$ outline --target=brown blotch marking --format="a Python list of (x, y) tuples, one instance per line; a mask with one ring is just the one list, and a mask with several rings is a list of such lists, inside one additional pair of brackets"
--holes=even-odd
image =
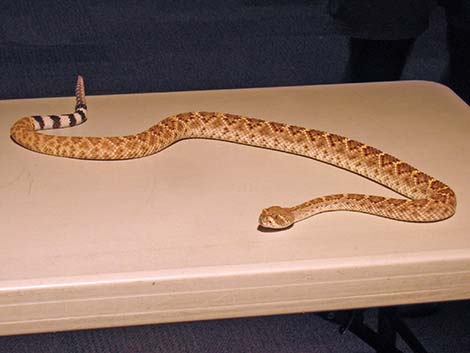
[(442, 190), (439, 191), (439, 193), (446, 195), (448, 195), (450, 197), (454, 197), (455, 199), (455, 194), (453, 190), (446, 186), (446, 188)]
[(368, 199), (370, 201), (373, 203), (378, 203), (382, 202), (387, 199), (386, 198), (381, 196), (369, 196)]
[(126, 139), (125, 143), (124, 143), (126, 148), (129, 149), (131, 149), (135, 147), (135, 142), (131, 139)]
[[(191, 120), (196, 119), (196, 116), (185, 113), (180, 113), (174, 116), (175, 119), (185, 122), (187, 122)], [(172, 118), (171, 120), (173, 120)]]
[(400, 162), (396, 164), (396, 171), (398, 175), (406, 174), (410, 174), (416, 169), (404, 162)]
[(70, 137), (71, 140), (74, 145), (78, 145), (82, 142), (82, 138), (80, 137)]
[(408, 202), (409, 202), (409, 200), (403, 199), (395, 199), (391, 198), (393, 199), (388, 199), (387, 202), (393, 206), (397, 207), (402, 205)]
[[(157, 144), (159, 139), (159, 136), (156, 134), (152, 132), (151, 132), (148, 137), (149, 138), (148, 143), (153, 146)], [(120, 141), (118, 138), (118, 143), (119, 145)]]
[[(225, 126), (226, 128), (225, 121), (221, 119), (210, 119), (206, 121), (202, 119), (200, 120), (205, 126), (206, 124), (209, 128), (210, 129), (214, 130), (223, 129)], [(188, 132), (191, 133), (191, 131)]]
[(381, 152), (381, 151), (373, 147), (369, 146), (365, 146), (363, 149), (364, 156), (367, 157), (368, 157), (380, 154)]
[(324, 198), (320, 197), (305, 202), (299, 205), (295, 206), (290, 209), (295, 210), (297, 210), (306, 208), (313, 207), (324, 202), (325, 201)]
[[(373, 168), (377, 166), (377, 160), (376, 158), (372, 158), (375, 156), (371, 155), (367, 158), (366, 156), (365, 162), (366, 166), (370, 167), (368, 168)], [(372, 170), (370, 174), (372, 175), (372, 171), (373, 172)]]
[(414, 200), (412, 203), (415, 207), (420, 208), (424, 207), (428, 204), (429, 200), (427, 199), (417, 199), (419, 200)]
[(218, 121), (219, 121), (219, 119), (215, 119), (216, 116), (214, 114), (206, 112), (202, 113), (201, 112), (199, 119), (205, 124), (207, 124), (211, 122)]
[(253, 130), (253, 129), (257, 129), (261, 127), (263, 125), (264, 121), (257, 119), (251, 118), (247, 118), (246, 120), (246, 124), (247, 128)]
[(325, 136), (328, 141), (330, 145), (330, 146), (335, 147), (338, 145), (342, 145), (344, 140), (345, 139), (341, 136), (334, 134), (326, 134)]
[[(187, 127), (191, 129), (197, 129), (201, 124), (201, 119), (199, 119), (199, 117), (193, 114), (192, 114), (188, 116), (186, 120), (183, 120), (186, 126), (184, 127)], [(203, 125), (205, 125), (204, 123)]]
[(446, 188), (447, 186), (443, 183), (438, 180), (435, 179), (430, 182), (430, 188), (433, 190), (437, 190)]
[(77, 154), (77, 150), (75, 146), (73, 145), (72, 144), (69, 148), (69, 152), (70, 154), (75, 156)]
[(283, 133), (285, 130), (286, 129), (286, 125), (279, 123), (274, 122), (270, 122), (269, 124), (273, 132), (278, 133)]
[[(148, 134), (144, 133), (142, 133), (137, 135), (138, 139), (143, 143), (147, 143), (149, 141), (149, 137)], [(117, 139), (113, 137), (109, 138), (108, 137), (109, 142), (113, 144), (113, 145), (117, 145), (119, 143)]]
[(347, 197), (350, 199), (357, 201), (363, 200), (366, 196), (362, 194), (347, 194)]
[(323, 133), (319, 131), (311, 129), (307, 130), (306, 129), (306, 134), (309, 139), (313, 142), (318, 142), (316, 141), (323, 137)]
[(66, 148), (70, 146), (71, 144), (71, 143), (70, 139), (67, 138), (63, 139), (62, 144), (61, 143), (62, 147)]
[(433, 200), (439, 202), (445, 203), (447, 201), (448, 195), (449, 194), (440, 193), (436, 193), (430, 197)]
[(399, 161), (398, 159), (388, 154), (381, 154), (379, 158), (379, 162), (381, 166), (387, 168), (385, 167), (393, 166), (393, 164)]
[(358, 150), (362, 148), (363, 144), (357, 141), (353, 140), (348, 140), (347, 143), (346, 143), (349, 150), (352, 151)]
[(152, 126), (151, 126), (147, 131), (153, 134), (158, 135), (162, 132), (162, 126), (160, 124), (156, 124)]
[(321, 203), (325, 202), (325, 199), (322, 197), (318, 197), (320, 198), (316, 198), (308, 202), (308, 204), (313, 205), (321, 204)]
[(416, 184), (418, 185), (421, 184), (427, 184), (431, 178), (429, 176), (422, 172), (417, 172), (414, 176)]
[[(30, 134), (29, 136), (31, 140), (32, 143), (36, 145), (38, 145), (41, 141), (42, 140), (41, 135), (37, 134)], [(67, 140), (70, 141), (71, 141), (69, 137)]]
[(167, 128), (162, 128), (158, 133), (162, 138), (167, 140), (173, 137), (174, 128), (170, 127), (165, 127)]
[(173, 118), (169, 118), (160, 122), (160, 124), (164, 127), (171, 129), (175, 129), (182, 124), (181, 121), (183, 120)]
[(292, 134), (294, 136), (301, 134), (305, 131), (305, 128), (303, 128), (295, 126), (288, 126), (288, 129), (291, 135)]
[(341, 194), (336, 194), (338, 195), (332, 195), (324, 196), (324, 200), (327, 201), (332, 201), (341, 199), (345, 196)]
[(198, 119), (199, 121), (200, 117), (197, 113), (193, 112), (192, 112), (188, 114), (187, 115), (188, 120), (192, 121), (193, 120), (197, 121)]
[[(121, 139), (120, 141), (119, 137), (109, 137), (108, 140), (111, 145), (115, 148), (119, 147), (121, 143)], [(142, 142), (147, 142), (148, 140), (148, 136), (147, 139), (144, 139), (144, 137), (142, 137), (140, 138)]]
[(228, 126), (232, 126), (240, 122), (240, 120), (238, 116), (237, 115), (229, 114), (224, 114), (224, 116), (223, 120)]

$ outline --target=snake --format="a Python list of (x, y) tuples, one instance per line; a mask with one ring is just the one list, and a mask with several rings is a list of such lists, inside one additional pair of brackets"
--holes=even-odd
[(41, 133), (42, 130), (72, 127), (82, 124), (87, 120), (87, 108), (83, 76), (78, 76), (75, 92), (76, 100), (74, 113), (55, 115), (34, 115), (21, 118), (14, 123), (10, 130), (10, 136), (18, 144), (29, 150), (49, 155), (88, 160), (121, 160), (139, 158), (154, 154), (183, 139), (210, 139), (230, 142), (284, 152), (311, 158), (350, 171), (382, 185), (394, 191), (402, 197), (398, 198), (352, 193), (343, 193), (318, 197), (291, 207), (275, 206), (264, 208), (259, 216), (259, 227), (270, 229), (286, 229), (296, 223), (319, 213), (333, 211), (350, 211), (364, 213), (401, 221), (416, 222), (433, 222), (447, 219), (455, 213), (457, 204), (455, 192), (444, 183), (393, 156), (378, 149), (353, 139), (328, 132), (228, 113), (199, 111), (180, 113), (169, 116), (142, 132), (132, 135), (108, 137), (62, 136)]

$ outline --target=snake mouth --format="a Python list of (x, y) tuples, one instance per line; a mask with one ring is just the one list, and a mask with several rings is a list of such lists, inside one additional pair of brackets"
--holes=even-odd
[(280, 232), (291, 229), (292, 228), (294, 224), (291, 224), (285, 227), (279, 228), (266, 227), (262, 225), (258, 225), (257, 230), (263, 233), (275, 233)]

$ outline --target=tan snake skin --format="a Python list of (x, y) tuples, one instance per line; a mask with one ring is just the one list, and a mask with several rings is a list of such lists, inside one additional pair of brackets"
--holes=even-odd
[(341, 194), (319, 197), (293, 207), (284, 207), (274, 206), (263, 210), (259, 218), (260, 226), (268, 228), (285, 228), (299, 221), (321, 212), (341, 210), (356, 211), (404, 221), (425, 222), (442, 220), (454, 215), (456, 207), (456, 195), (447, 185), (400, 160), (375, 148), (354, 140), (331, 133), (236, 115), (216, 112), (191, 112), (174, 115), (166, 118), (143, 132), (134, 135), (113, 137), (75, 137), (46, 135), (36, 131), (42, 129), (68, 127), (83, 123), (86, 119), (86, 106), (83, 79), (79, 76), (76, 91), (77, 102), (74, 114), (24, 117), (15, 122), (11, 129), (11, 136), (15, 142), (28, 149), (46, 154), (79, 159), (108, 160), (129, 159), (147, 156), (158, 152), (179, 140), (190, 138), (200, 138), (221, 140), (286, 152), (312, 158), (349, 170), (379, 183), (408, 198), (394, 198), (357, 194)]

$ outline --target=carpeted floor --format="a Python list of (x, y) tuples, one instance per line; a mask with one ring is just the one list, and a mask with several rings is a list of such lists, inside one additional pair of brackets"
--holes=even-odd
[[(110, 1), (75, 0), (51, 1), (18, 0), (0, 4), (0, 99), (73, 95), (75, 77), (78, 72), (86, 77), (88, 94), (125, 93), (335, 83), (340, 82), (347, 57), (346, 39), (335, 31), (325, 9), (325, 1), (289, 0), (161, 1), (150, 0), (118, 2)], [(264, 352), (302, 353), (313, 352), (373, 352), (350, 332), (339, 336), (337, 327), (313, 314), (304, 314), (83, 331), (4, 337), (0, 337), (0, 353), (85, 352)], [(442, 303), (437, 313), (431, 316), (407, 320), (429, 352), (470, 353), (470, 301)], [(439, 81), (446, 65), (445, 28), (442, 10), (434, 12), (429, 30), (418, 39), (402, 78)], [(374, 310), (369, 310), (369, 318), (372, 322)]]

